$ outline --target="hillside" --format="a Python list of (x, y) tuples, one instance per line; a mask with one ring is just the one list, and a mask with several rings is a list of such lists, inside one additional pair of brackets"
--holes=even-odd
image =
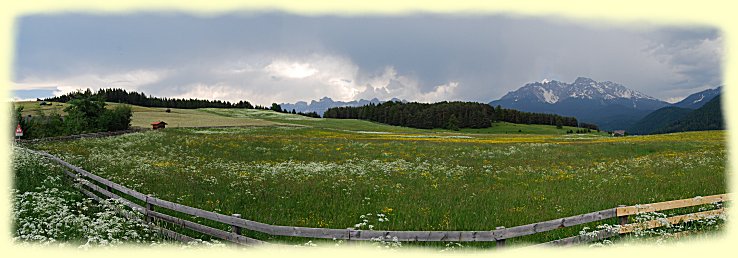
[(669, 125), (681, 119), (694, 110), (691, 109), (671, 106), (659, 109), (651, 113), (636, 123), (630, 128), (627, 131), (631, 134), (643, 135), (644, 134), (650, 134), (659, 129)]
[[(149, 128), (152, 121), (164, 121), (168, 123), (167, 127), (173, 128), (182, 127), (238, 126), (286, 126), (309, 127), (330, 130), (352, 131), (359, 132), (425, 133), (444, 133), (453, 131), (440, 129), (430, 130), (388, 125), (374, 122), (354, 119), (339, 119), (313, 118), (297, 115), (276, 112), (269, 110), (230, 108), (231, 109), (219, 108), (181, 109), (172, 108), (169, 113), (165, 112), (166, 108), (155, 108), (130, 105), (133, 111), (131, 126), (145, 128)], [(582, 128), (566, 126), (560, 129), (550, 125), (537, 125), (519, 124), (504, 122), (495, 122), (490, 128), (472, 129), (462, 129), (456, 133), (487, 134), (565, 134), (569, 130), (575, 131)], [(24, 107), (23, 115), (36, 115), (38, 111), (43, 111), (48, 113), (53, 111), (65, 115), (63, 108), (68, 104), (53, 102), (51, 106), (39, 106), (37, 101), (26, 101), (14, 103)], [(123, 104), (107, 102), (106, 108), (111, 108)]]
[(655, 130), (654, 133), (665, 133), (691, 131), (714, 130), (720, 130), (725, 129), (724, 119), (721, 104), (721, 98), (719, 94), (700, 108), (693, 111), (678, 120), (673, 122), (668, 125)]
[[(205, 112), (201, 109), (181, 109), (171, 108), (170, 112), (166, 112), (166, 108), (159, 108), (145, 107), (134, 105), (128, 105), (132, 107), (133, 114), (131, 124), (134, 127), (149, 128), (151, 122), (159, 121), (163, 121), (167, 122), (169, 127), (197, 127), (220, 126), (255, 126), (280, 125), (280, 123), (273, 122), (255, 117), (246, 117), (238, 118), (223, 116)], [(40, 106), (38, 101), (25, 101), (21, 102), (15, 102), (14, 105), (23, 107), (22, 115), (26, 118), (29, 114), (32, 117), (37, 116), (38, 112), (44, 112), (47, 114), (55, 112), (65, 116), (64, 108), (69, 104), (57, 102), (49, 102), (53, 105), (47, 106)], [(111, 109), (116, 106), (125, 104), (106, 102), (106, 108)]]

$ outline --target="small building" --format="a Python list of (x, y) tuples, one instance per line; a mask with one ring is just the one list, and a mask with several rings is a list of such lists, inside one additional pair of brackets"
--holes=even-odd
[(625, 130), (616, 130), (614, 131), (613, 132), (613, 136), (625, 136)]
[(164, 121), (160, 121), (156, 122), (153, 122), (151, 123), (152, 127), (152, 129), (156, 130), (157, 129), (164, 129), (166, 124)]

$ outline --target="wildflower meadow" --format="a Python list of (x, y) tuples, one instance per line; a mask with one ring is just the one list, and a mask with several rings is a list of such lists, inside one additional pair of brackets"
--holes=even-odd
[[(141, 192), (190, 206), (225, 214), (240, 214), (243, 218), (276, 225), (333, 228), (354, 228), (382, 230), (492, 230), (499, 226), (509, 227), (564, 217), (625, 205), (631, 205), (726, 193), (726, 151), (724, 130), (627, 137), (611, 137), (600, 134), (517, 134), (435, 131), (386, 126), (371, 127), (374, 123), (362, 121), (303, 118), (288, 119), (269, 115), (244, 113), (217, 114), (222, 116), (264, 119), (280, 125), (222, 128), (171, 128), (106, 138), (32, 144), (27, 147), (46, 151), (91, 172)], [(512, 243), (543, 242), (578, 234), (585, 227), (594, 228), (598, 225), (584, 225), (513, 239)], [(247, 236), (274, 242), (305, 243), (305, 239), (271, 236), (255, 232), (244, 232)], [(423, 243), (448, 248), (459, 247), (443, 243)], [(212, 222), (212, 226), (227, 230), (228, 226)], [(391, 247), (393, 243), (391, 238), (380, 240)]]

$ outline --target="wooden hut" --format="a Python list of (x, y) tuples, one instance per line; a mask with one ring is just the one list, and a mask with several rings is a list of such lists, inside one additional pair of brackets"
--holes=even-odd
[(160, 129), (164, 129), (166, 125), (167, 124), (163, 121), (159, 121), (157, 122), (153, 122), (151, 123), (152, 127), (153, 130)]

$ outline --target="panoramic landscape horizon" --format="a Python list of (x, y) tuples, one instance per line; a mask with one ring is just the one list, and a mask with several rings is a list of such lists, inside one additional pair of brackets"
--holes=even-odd
[(234, 12), (205, 16), (169, 11), (94, 14), (78, 12), (31, 14), (18, 17), (12, 78), (12, 161), (12, 235), (14, 244), (93, 248), (134, 245), (210, 248), (233, 247), (369, 247), (383, 249), (421, 248), (433, 251), (492, 251), (503, 248), (572, 246), (613, 247), (642, 243), (656, 245), (723, 238), (732, 196), (728, 194), (728, 158), (723, 69), (724, 33), (716, 26), (636, 23), (601, 23), (551, 16), (517, 16), (506, 14), (467, 14), (411, 13), (400, 15), (304, 15), (278, 11)]

